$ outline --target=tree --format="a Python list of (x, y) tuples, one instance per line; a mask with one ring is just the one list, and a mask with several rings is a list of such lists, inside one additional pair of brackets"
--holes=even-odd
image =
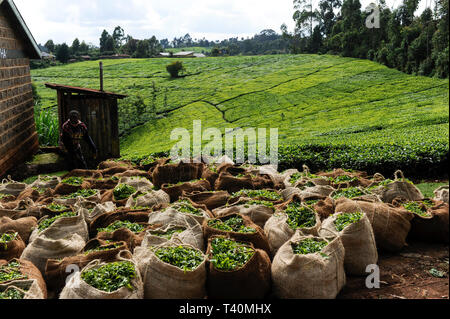
[(73, 55), (77, 55), (79, 53), (80, 49), (80, 42), (77, 37), (73, 42), (71, 48), (71, 52)]
[(117, 26), (114, 30), (112, 37), (114, 41), (114, 45), (115, 49), (118, 49), (122, 46), (125, 39), (125, 33), (121, 26)]
[(177, 61), (167, 65), (166, 69), (173, 79), (179, 77), (179, 73), (185, 71), (185, 69), (182, 62), (181, 61)]
[(70, 57), (70, 51), (69, 47), (66, 43), (62, 43), (57, 49), (56, 55), (56, 59), (62, 63), (66, 63), (69, 61)]
[(321, 0), (319, 4), (320, 12), (319, 10), (321, 32), (327, 37), (330, 36), (334, 25), (336, 22), (337, 18), (334, 10), (340, 8), (342, 4), (341, 0)]
[(101, 35), (100, 42), (100, 52), (104, 52), (107, 51), (106, 48), (106, 43), (110, 37), (109, 33), (105, 30), (104, 30)]
[(82, 42), (80, 45), (79, 50), (80, 54), (87, 54), (89, 51), (89, 46), (85, 43), (87, 42), (83, 41)]
[(296, 28), (300, 34), (305, 34), (304, 31), (308, 30), (308, 35), (311, 36), (313, 32), (314, 22), (319, 20), (319, 14), (317, 10), (313, 10), (313, 0), (294, 0), (294, 8), (295, 10), (293, 18), (296, 22)]
[(51, 53), (55, 52), (55, 45), (53, 41), (53, 39), (52, 41), (51, 39), (47, 41), (44, 46), (48, 49), (50, 53)]
[(134, 56), (137, 58), (148, 58), (149, 56), (149, 41), (147, 40), (138, 40), (136, 49), (135, 54)]

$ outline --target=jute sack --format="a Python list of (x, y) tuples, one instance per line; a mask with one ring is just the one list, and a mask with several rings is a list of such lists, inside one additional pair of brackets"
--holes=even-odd
[[(301, 173), (297, 170), (289, 170), (287, 174), (285, 174), (284, 184), (285, 188), (292, 187), (302, 188), (306, 187), (321, 186), (325, 186), (330, 185), (331, 182), (328, 178), (316, 175), (312, 175), (309, 168), (305, 165), (303, 165), (303, 172)], [(300, 178), (295, 181), (292, 179), (294, 174), (300, 174)]]
[(308, 187), (301, 189), (297, 187), (289, 187), (282, 191), (281, 193), (285, 201), (291, 200), (294, 196), (298, 196), (304, 201), (308, 200), (312, 200), (326, 197), (330, 195), (335, 189), (328, 185), (317, 185), (319, 186)]
[(266, 175), (254, 176), (247, 174), (242, 177), (238, 177), (233, 175), (228, 172), (221, 172), (219, 177), (216, 181), (214, 186), (216, 190), (224, 190), (229, 192), (230, 194), (238, 191), (244, 189), (274, 189), (274, 184), (270, 177)]
[[(47, 262), (45, 272), (45, 276), (49, 289), (59, 293), (64, 287), (68, 278), (71, 274), (70, 270), (75, 266), (82, 269), (94, 260), (99, 260), (103, 262), (109, 262), (118, 261), (117, 257), (120, 252), (125, 250), (129, 252), (128, 256), (131, 259), (131, 255), (125, 242), (119, 242), (111, 244), (103, 244), (100, 240), (94, 239), (87, 243), (82, 252), (76, 255), (77, 256), (66, 257), (62, 259), (49, 259)], [(89, 252), (89, 250), (100, 247), (105, 249), (104, 250), (98, 251), (93, 251)]]
[[(166, 207), (162, 206), (162, 209), (157, 209), (150, 215), (150, 219), (149, 223), (153, 223), (158, 224), (156, 220), (160, 219), (160, 212), (169, 212), (168, 215), (174, 215), (173, 212), (174, 211), (190, 216), (196, 220), (201, 225), (205, 219), (209, 219), (215, 216), (205, 207), (207, 206), (197, 204), (188, 199), (181, 198), (178, 202), (173, 203)], [(199, 210), (199, 214), (193, 214), (186, 212), (182, 212), (180, 208), (181, 203), (179, 202), (186, 200), (195, 208)]]
[[(138, 266), (143, 279), (144, 287), (144, 299), (203, 299), (206, 295), (206, 289), (205, 285), (207, 276), (206, 269), (206, 257), (203, 252), (195, 247), (182, 243), (178, 243), (171, 241), (161, 245), (152, 247), (144, 247), (136, 248), (133, 258), (136, 262)], [(194, 249), (201, 253), (203, 260), (198, 267), (190, 271), (185, 271), (175, 266), (160, 260), (155, 254), (157, 250), (168, 247), (181, 247)]]
[(362, 276), (367, 275), (366, 271), (367, 265), (377, 264), (378, 260), (378, 254), (375, 239), (373, 232), (372, 226), (366, 214), (358, 221), (349, 225), (339, 232), (336, 228), (335, 222), (337, 218), (341, 213), (337, 213), (324, 221), (319, 232), (320, 237), (329, 238), (340, 237), (340, 238), (345, 249), (345, 257), (344, 262), (346, 274), (349, 275)]
[(246, 264), (239, 268), (229, 271), (217, 269), (211, 261), (214, 257), (212, 254), (212, 241), (216, 238), (226, 238), (222, 236), (214, 236), (209, 238), (207, 252), (208, 260), (207, 264), (208, 274), (206, 287), (209, 299), (261, 299), (267, 296), (271, 287), (271, 262), (269, 257), (265, 251), (259, 249), (255, 249), (251, 243), (241, 243), (241, 245), (246, 246), (254, 250), (253, 256), (248, 260)]
[(170, 198), (168, 194), (162, 190), (156, 191), (152, 190), (142, 192), (140, 191), (129, 198), (125, 206), (125, 207), (129, 208), (134, 207), (147, 207), (151, 208), (157, 205), (164, 205), (170, 203)]
[(83, 197), (79, 196), (75, 198), (66, 198), (58, 197), (54, 198), (54, 202), (61, 205), (68, 206), (74, 206), (77, 202), (82, 201), (94, 202), (99, 203), (101, 202), (101, 192), (98, 190), (96, 190), (96, 194), (93, 195), (88, 197)]
[(448, 204), (449, 204), (449, 185), (440, 187), (434, 191), (435, 196), (435, 200), (440, 201), (442, 201)]
[[(39, 236), (27, 246), (22, 254), (21, 259), (30, 261), (38, 268), (41, 273), (44, 273), (46, 265), (48, 259), (58, 259), (78, 254), (82, 250), (85, 245), (85, 240), (80, 235), (67, 233), (65, 238), (56, 239), (49, 238), (45, 236)], [(46, 233), (51, 236), (51, 232)]]
[[(133, 252), (136, 247), (140, 246), (145, 236), (146, 230), (154, 229), (162, 225), (155, 225), (147, 223), (148, 217), (149, 216), (148, 212), (138, 211), (128, 211), (119, 211), (111, 213), (107, 213), (100, 216), (91, 223), (90, 228), (91, 238), (94, 237), (101, 240), (106, 240), (114, 242), (125, 241), (130, 251)], [(112, 232), (100, 231), (98, 229), (107, 227), (118, 221), (128, 221), (132, 223), (136, 223), (143, 226), (143, 230), (137, 233), (134, 232), (129, 229), (124, 227)]]
[[(80, 236), (84, 241), (88, 241), (89, 237), (89, 233), (87, 225), (82, 211), (77, 211), (76, 213), (77, 215), (73, 217), (64, 217), (56, 219), (49, 227), (41, 231), (37, 228), (33, 231), (30, 237), (29, 241), (32, 242), (38, 237), (44, 236), (45, 237), (56, 240), (63, 238), (70, 234), (76, 234)], [(50, 218), (50, 216), (46, 216), (39, 221), (38, 224), (42, 223), (45, 219)]]
[(98, 165), (98, 169), (101, 170), (107, 169), (120, 167), (121, 168), (128, 169), (132, 169), (133, 167), (132, 163), (129, 161), (122, 161), (108, 160), (102, 162)]
[(28, 244), (30, 236), (33, 230), (33, 229), (37, 227), (37, 219), (34, 217), (26, 217), (15, 220), (8, 217), (0, 217), (0, 234), (10, 230), (18, 232), (25, 244)]
[(151, 191), (154, 187), (152, 183), (146, 177), (138, 176), (124, 176), (120, 178), (119, 183), (120, 184), (125, 184), (129, 185), (133, 187), (138, 191), (145, 192)]
[(90, 183), (85, 179), (84, 179), (83, 183), (79, 186), (67, 184), (62, 182), (57, 185), (54, 190), (54, 196), (59, 195), (61, 196), (73, 194), (82, 189), (90, 189), (91, 187)]
[[(264, 231), (268, 239), (269, 245), (273, 257), (277, 253), (278, 249), (295, 234), (296, 230), (291, 228), (287, 222), (289, 218), (287, 214), (284, 211), (288, 206), (291, 203), (298, 201), (298, 197), (291, 200), (291, 201), (279, 206), (276, 213), (265, 223)], [(301, 228), (300, 231), (305, 235), (313, 235), (317, 236), (321, 225), (320, 216), (314, 211), (316, 222), (313, 227)], [(307, 209), (312, 210), (311, 207)]]
[(263, 176), (269, 176), (273, 183), (275, 189), (283, 189), (284, 187), (285, 174), (280, 174), (274, 166), (270, 165), (262, 165), (264, 166), (255, 167), (252, 171), (251, 169), (250, 173)]
[(38, 201), (41, 196), (40, 192), (36, 189), (34, 189), (31, 187), (27, 187), (17, 196), (16, 200), (19, 201), (30, 199), (33, 201)]
[(26, 300), (30, 300), (34, 299), (41, 300), (45, 299), (44, 295), (39, 286), (37, 280), (16, 280), (18, 281), (13, 281), (6, 284), (0, 284), (0, 293), (6, 292), (9, 290), (16, 290), (22, 293), (23, 297), (22, 299)]
[(9, 177), (9, 179), (3, 179), (0, 185), (0, 194), (10, 195), (13, 196), (18, 197), (21, 192), (25, 190), (25, 189), (28, 185), (24, 183), (21, 183), (14, 181)]
[(177, 164), (158, 165), (154, 170), (152, 175), (152, 179), (154, 184), (157, 188), (161, 188), (162, 184), (176, 184), (180, 182), (185, 182), (199, 179), (202, 177), (205, 167), (205, 163), (185, 163), (181, 161)]
[[(200, 224), (192, 217), (178, 213), (173, 219), (166, 221), (159, 220), (165, 225), (160, 227), (147, 231), (141, 246), (144, 247), (148, 247), (160, 245), (170, 241), (177, 241), (194, 247), (202, 251), (206, 250), (204, 246), (203, 230)], [(176, 233), (169, 239), (157, 235), (166, 233), (173, 229), (185, 229), (180, 233)]]
[(46, 189), (48, 188), (53, 189), (61, 182), (61, 178), (57, 176), (43, 176), (39, 175), (38, 179), (29, 186), (32, 188)]
[(335, 299), (346, 283), (346, 278), (344, 267), (345, 250), (339, 236), (329, 242), (327, 246), (322, 249), (321, 253), (308, 254), (304, 255), (295, 254), (292, 247), (293, 244), (297, 244), (306, 239), (313, 238), (324, 239), (312, 236), (303, 236), (298, 230), (294, 236), (281, 247), (274, 258), (271, 269), (273, 285), (273, 290), (276, 296), (282, 299)]
[(76, 169), (75, 169), (60, 178), (63, 180), (66, 179), (70, 177), (75, 177), (90, 178), (99, 179), (103, 177), (101, 171), (97, 170)]
[(26, 246), (24, 242), (18, 233), (13, 231), (9, 231), (5, 232), (0, 232), (0, 238), (2, 234), (8, 234), (14, 236), (15, 234), (15, 239), (12, 240), (6, 243), (4, 243), (0, 244), (0, 260), (10, 260), (15, 258), (19, 258), (23, 252)]
[(228, 219), (238, 217), (242, 218), (244, 226), (256, 230), (252, 233), (246, 233), (230, 231), (225, 231), (214, 228), (209, 225), (210, 220), (205, 220), (202, 226), (205, 240), (207, 240), (211, 237), (216, 236), (225, 236), (233, 239), (237, 241), (242, 242), (252, 243), (255, 248), (264, 250), (270, 255), (270, 249), (267, 236), (265, 235), (264, 230), (260, 227), (253, 223), (249, 217), (234, 213), (231, 213), (218, 218), (216, 219), (223, 221)]
[(448, 244), (449, 240), (449, 205), (441, 201), (434, 201), (433, 207), (426, 209), (427, 215), (423, 216), (414, 213), (414, 217), (411, 221), (411, 229), (408, 238), (413, 238), (425, 242), (443, 243)]
[(181, 197), (183, 193), (189, 193), (198, 191), (201, 192), (208, 191), (212, 190), (211, 186), (208, 180), (200, 180), (196, 181), (193, 181), (175, 185), (167, 184), (163, 184), (161, 187), (162, 190), (167, 193), (170, 197), (171, 202), (175, 202)]
[(123, 252), (120, 252), (118, 258), (117, 256), (118, 261), (130, 261), (134, 266), (136, 275), (131, 282), (132, 290), (126, 287), (123, 287), (115, 291), (109, 292), (99, 290), (85, 282), (81, 277), (82, 274), (87, 271), (93, 269), (97, 269), (107, 264), (102, 262), (99, 260), (95, 260), (90, 263), (80, 272), (76, 272), (67, 283), (60, 295), (59, 299), (143, 299), (144, 293), (142, 278), (135, 262), (129, 259), (123, 258), (121, 257)]
[(220, 191), (210, 192), (211, 191), (203, 192), (195, 191), (193, 192), (183, 192), (182, 197), (188, 198), (193, 202), (200, 205), (204, 205), (211, 211), (222, 206), (226, 205), (230, 196), (229, 192), (224, 191)]
[(293, 187), (293, 185), (290, 181), (292, 177), (292, 175), (300, 173), (297, 169), (289, 169), (285, 171), (281, 174), (283, 177), (283, 184), (284, 188), (288, 188)]
[(414, 216), (413, 214), (401, 208), (397, 208), (389, 204), (383, 203), (375, 203), (360, 201), (355, 201), (345, 198), (341, 198), (336, 201), (336, 212), (348, 213), (352, 213), (360, 211), (366, 214), (372, 225), (377, 247), (384, 250), (392, 252), (396, 252), (402, 249), (406, 243), (406, 239), (411, 228), (411, 224), (410, 222)]
[(47, 299), (47, 290), (46, 283), (43, 278), (42, 273), (38, 269), (32, 262), (21, 259), (13, 259), (9, 261), (4, 260), (0, 260), (0, 273), (2, 267), (13, 264), (13, 263), (18, 264), (17, 270), (23, 275), (23, 279), (18, 279), (10, 281), (4, 281), (0, 282), (0, 284), (8, 284), (12, 282), (20, 281), (25, 280), (35, 280), (43, 296), (43, 299)]
[(117, 209), (116, 205), (112, 202), (106, 202), (102, 204), (94, 202), (86, 201), (80, 198), (79, 198), (77, 202), (74, 206), (75, 210), (80, 210), (83, 215), (88, 226), (89, 226), (92, 221), (97, 217), (103, 214), (115, 211)]
[(395, 171), (395, 181), (385, 186), (381, 186), (373, 190), (372, 192), (380, 197), (381, 200), (386, 203), (391, 203), (395, 198), (400, 197), (404, 198), (410, 201), (419, 201), (424, 199), (424, 197), (420, 190), (415, 186), (407, 181), (404, 176), (402, 171)]
[(251, 221), (263, 229), (269, 217), (272, 217), (275, 212), (275, 208), (272, 206), (268, 206), (256, 204), (247, 204), (247, 200), (241, 199), (232, 205), (225, 207), (221, 207), (213, 210), (213, 214), (219, 218), (232, 213), (238, 214), (249, 217)]

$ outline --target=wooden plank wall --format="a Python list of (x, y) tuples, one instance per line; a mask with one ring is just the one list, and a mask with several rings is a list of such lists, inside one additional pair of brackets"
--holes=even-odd
[[(17, 59), (0, 58), (0, 176), (35, 152), (39, 149), (37, 134), (35, 129), (34, 114), (34, 107), (29, 62), (28, 58), (15, 58)], [(14, 30), (14, 26), (10, 24), (10, 20), (0, 9), (0, 48), (2, 49), (23, 52), (25, 57), (25, 48), (21, 39)]]
[[(120, 150), (118, 128), (118, 119), (117, 100), (109, 98), (102, 98), (94, 96), (65, 93), (58, 91), (58, 100), (60, 120), (60, 127), (67, 121), (70, 110), (76, 110), (80, 112), (82, 121), (87, 125), (89, 133), (99, 151), (98, 160), (103, 160), (120, 157)], [(92, 157), (89, 147), (83, 141), (82, 145), (83, 151), (87, 159)]]

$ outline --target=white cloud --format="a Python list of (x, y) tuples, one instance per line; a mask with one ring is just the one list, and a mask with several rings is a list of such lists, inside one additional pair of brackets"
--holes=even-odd
[[(291, 30), (295, 24), (292, 20), (293, 10), (293, 0), (172, 0), (168, 1), (152, 0), (42, 0), (14, 0), (34, 36), (38, 42), (43, 43), (52, 38), (56, 43), (66, 42), (70, 45), (75, 37), (98, 45), (101, 32), (105, 29), (111, 32), (118, 25), (122, 26), (126, 33), (136, 38), (148, 38), (154, 35), (160, 39), (178, 37), (188, 33), (195, 38), (201, 38), (205, 37), (210, 40), (218, 40), (231, 37), (245, 37), (254, 35), (264, 29), (271, 28), (279, 33), (281, 24), (286, 23)], [(375, 0), (361, 0), (363, 8)], [(388, 4), (399, 4), (402, 0), (387, 0)]]

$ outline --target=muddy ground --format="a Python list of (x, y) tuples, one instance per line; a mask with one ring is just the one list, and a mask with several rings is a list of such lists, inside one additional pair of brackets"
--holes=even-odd
[[(449, 299), (449, 245), (437, 244), (431, 244), (415, 242), (411, 242), (400, 253), (392, 254), (380, 252), (379, 257), (380, 276), (381, 284), (379, 289), (368, 289), (365, 284), (366, 278), (348, 277), (346, 286), (337, 298), (340, 299)], [(439, 271), (434, 275), (445, 275), (441, 278), (433, 276), (430, 272), (431, 268)]]

